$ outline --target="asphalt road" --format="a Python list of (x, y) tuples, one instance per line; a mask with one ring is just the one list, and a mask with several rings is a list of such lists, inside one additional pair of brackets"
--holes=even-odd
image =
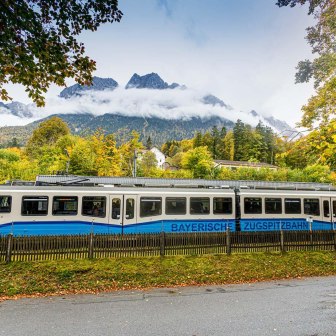
[(9, 336), (24, 335), (44, 336), (63, 335), (81, 336), (92, 335), (98, 336), (103, 335), (129, 336), (136, 335), (185, 335), (189, 336), (218, 335), (283, 335), (288, 336), (292, 335), (309, 336), (336, 335), (336, 277), (326, 277), (252, 284), (162, 289), (108, 293), (97, 295), (86, 295), (25, 299), (0, 303), (0, 334)]

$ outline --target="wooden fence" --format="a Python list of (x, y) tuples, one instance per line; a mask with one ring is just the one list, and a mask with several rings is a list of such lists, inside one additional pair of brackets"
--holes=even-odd
[(269, 232), (229, 232), (203, 233), (168, 233), (113, 235), (101, 234), (58, 236), (33, 236), (15, 237), (11, 235), (0, 237), (0, 261), (8, 262), (13, 261), (51, 260), (62, 259), (99, 258), (113, 257), (117, 258), (122, 257), (180, 255), (196, 255), (214, 253), (234, 253), (272, 251), (326, 250), (336, 250), (336, 231), (291, 231)]

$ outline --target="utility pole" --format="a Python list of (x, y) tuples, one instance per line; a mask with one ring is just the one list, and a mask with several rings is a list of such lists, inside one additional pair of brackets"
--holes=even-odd
[(134, 149), (133, 162), (133, 177), (135, 178), (137, 175), (137, 168), (136, 164), (137, 154), (136, 149)]
[(68, 159), (66, 163), (66, 175), (68, 175), (70, 163), (70, 157), (69, 153), (67, 149), (64, 149), (64, 151), (66, 154)]

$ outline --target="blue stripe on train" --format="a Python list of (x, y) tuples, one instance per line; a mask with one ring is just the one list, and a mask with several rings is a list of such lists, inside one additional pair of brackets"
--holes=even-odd
[(92, 232), (97, 233), (107, 233), (114, 234), (121, 233), (121, 226), (109, 224), (101, 223), (96, 223), (81, 221), (54, 221), (50, 222), (46, 221), (36, 222), (30, 222), (17, 222), (6, 224), (0, 226), (0, 235), (6, 235), (10, 233), (16, 236), (20, 236), (45, 235), (60, 235), (83, 234), (88, 234)]
[[(165, 220), (161, 221), (157, 221), (133, 224), (124, 226), (103, 223), (79, 221), (27, 222), (17, 222), (0, 225), (0, 235), (6, 235), (12, 232), (15, 236), (30, 235), (56, 235), (79, 234), (88, 234), (92, 232), (97, 234), (102, 233), (112, 234), (129, 233), (142, 233), (171, 232), (219, 232), (226, 231), (227, 227), (232, 231), (236, 231), (234, 220)], [(240, 227), (242, 231), (260, 231), (289, 230), (310, 230), (309, 223), (304, 219), (241, 219)], [(314, 221), (312, 224), (312, 230), (329, 230), (333, 229), (333, 224), (328, 222)]]
[[(241, 219), (240, 223), (240, 227), (241, 231), (264, 231), (287, 230), (310, 230), (310, 223), (307, 222), (306, 219)], [(312, 223), (312, 230), (333, 230), (333, 223), (321, 221), (315, 221), (315, 219)]]
[(102, 233), (116, 234), (125, 233), (141, 233), (170, 232), (216, 232), (225, 231), (229, 227), (231, 231), (235, 231), (235, 220), (167, 220), (165, 221), (159, 221), (140, 223), (123, 226), (103, 223), (79, 221), (55, 221), (49, 222), (45, 221), (37, 222), (18, 222), (0, 225), (0, 235), (6, 235), (10, 233), (16, 236), (31, 235), (56, 235), (79, 234), (88, 234), (92, 232), (97, 234)]
[(228, 226), (231, 231), (235, 231), (235, 220), (164, 220), (160, 221), (141, 223), (124, 226), (123, 233), (141, 233), (160, 232), (164, 231), (165, 232), (217, 232), (226, 231)]

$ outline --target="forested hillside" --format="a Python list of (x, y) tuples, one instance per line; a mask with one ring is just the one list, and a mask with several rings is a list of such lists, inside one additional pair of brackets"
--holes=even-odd
[[(142, 141), (149, 136), (152, 138), (153, 143), (159, 146), (170, 139), (181, 140), (187, 138), (192, 138), (196, 132), (205, 132), (210, 130), (215, 125), (219, 128), (225, 127), (229, 129), (233, 127), (234, 123), (228, 120), (222, 119), (218, 117), (212, 117), (207, 119), (203, 119), (198, 117), (182, 120), (178, 119), (162, 119), (154, 117), (150, 118), (138, 117), (132, 117), (115, 114), (107, 114), (96, 116), (89, 114), (61, 114), (57, 116), (67, 123), (70, 129), (72, 134), (83, 136), (94, 133), (96, 129), (101, 129), (106, 134), (113, 133), (117, 142), (120, 143), (130, 138), (132, 129), (138, 132)], [(6, 127), (0, 128), (0, 146), (6, 146), (15, 137), (20, 145), (24, 146), (36, 127), (42, 122), (53, 117), (51, 116), (40, 121), (34, 122), (26, 126)]]
[[(47, 174), (64, 173), (67, 169), (69, 174), (103, 176), (132, 176), (134, 155), (138, 156), (137, 163), (137, 176), (160, 177), (175, 177), (217, 179), (238, 179), (294, 181), (336, 182), (336, 175), (333, 171), (336, 167), (336, 140), (333, 135), (336, 129), (336, 124), (332, 123), (301, 138), (294, 142), (288, 142), (278, 136), (269, 128), (260, 123), (254, 128), (238, 120), (232, 129), (214, 126), (207, 132), (196, 132), (195, 137), (178, 140), (168, 140), (161, 147), (161, 151), (165, 154), (169, 169), (159, 169), (154, 154), (143, 149), (149, 149), (153, 145), (152, 138), (148, 135), (144, 141), (140, 141), (140, 134), (133, 130), (122, 143), (117, 143), (115, 135), (98, 129), (95, 133), (81, 136), (73, 134), (67, 124), (61, 118), (54, 117), (43, 122), (34, 130), (25, 147), (20, 148), (15, 139), (11, 139), (11, 147), (0, 150), (0, 181), (17, 179), (32, 180), (39, 174)], [(228, 160), (239, 160), (255, 162), (264, 162), (279, 165), (279, 170), (244, 168), (233, 170), (218, 168), (214, 163), (215, 159)]]

